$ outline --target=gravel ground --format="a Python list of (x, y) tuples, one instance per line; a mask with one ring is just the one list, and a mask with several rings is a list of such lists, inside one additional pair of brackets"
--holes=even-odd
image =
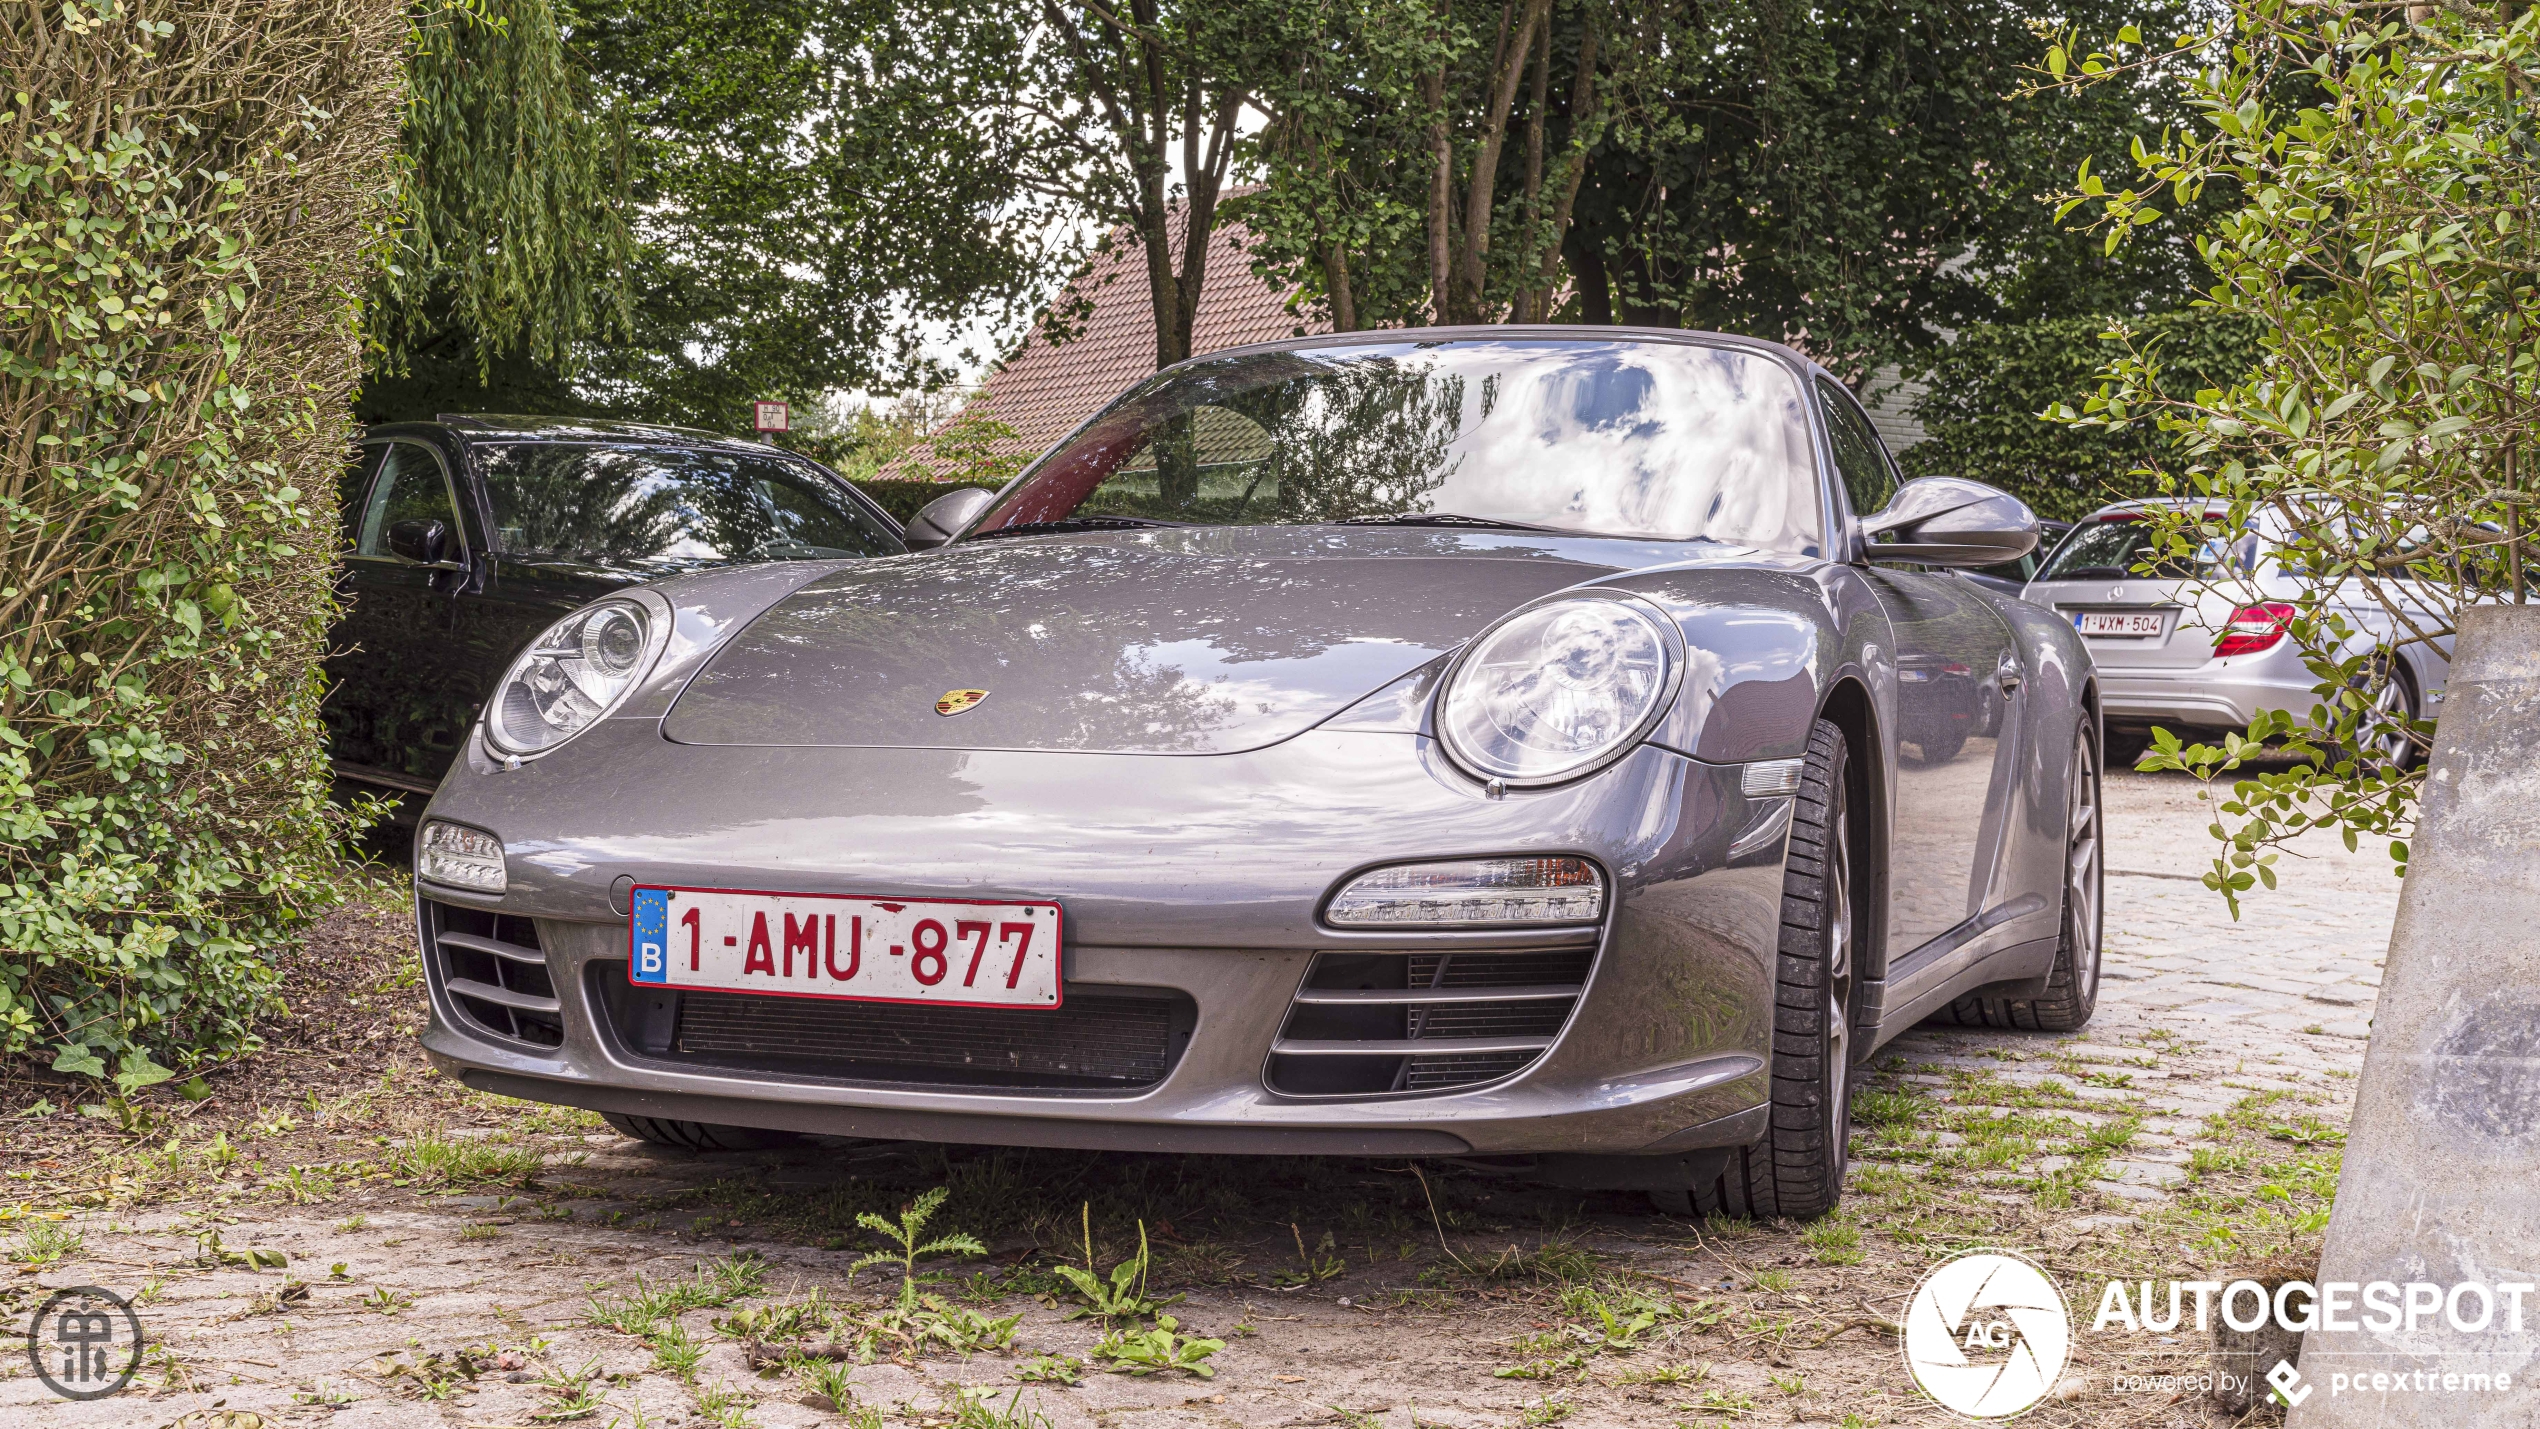
[[(1843, 1211), (1816, 1226), (1699, 1223), (1656, 1216), (1632, 1197), (1549, 1192), (1397, 1161), (1082, 1155), (846, 1142), (704, 1158), (619, 1139), (585, 1114), (479, 1097), (430, 1073), (413, 1047), (418, 999), (394, 880), (323, 927), (290, 968), (292, 1009), (264, 1052), (211, 1074), (201, 1101), (154, 1089), (121, 1121), (40, 1075), (2, 1084), (0, 1303), (16, 1336), (50, 1288), (94, 1283), (135, 1297), (151, 1343), (140, 1376), (118, 1397), (77, 1405), (52, 1398), (14, 1350), (0, 1366), (0, 1421), (12, 1425), (658, 1425), (1155, 1426), (1916, 1425), (1956, 1422), (1915, 1393), (1892, 1333), (1914, 1281), (1959, 1248), (2020, 1249), (2055, 1275), (2085, 1327), (2104, 1278), (2225, 1278), (2232, 1269), (2314, 1259), (2399, 886), (2382, 857), (2321, 848), (2234, 923), (2198, 881), (2211, 846), (2191, 781), (2127, 774), (2110, 780), (2109, 975), (2097, 1021), (2080, 1037), (1921, 1026), (1889, 1046), (1857, 1111), (1852, 1182)], [(2201, 1371), (2201, 1337), (2079, 1333), (2061, 1390), (2026, 1423), (2100, 1426), (2229, 1424), (2197, 1396), (2116, 1388), (2120, 1376)], [(1147, 1288), (1184, 1337), (1226, 1341), (1193, 1371), (1105, 1372), (1104, 1332), (1054, 1266), (1131, 1258), (1149, 1245)], [(925, 1234), (975, 1234), (985, 1254), (921, 1259), (917, 1313), (898, 1315), (899, 1265), (849, 1269), (883, 1242), (858, 1216), (898, 1211), (935, 1186), (950, 1192)]]

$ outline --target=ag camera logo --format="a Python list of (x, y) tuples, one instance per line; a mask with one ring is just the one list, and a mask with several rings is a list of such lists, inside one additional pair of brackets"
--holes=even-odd
[(2059, 1379), (2071, 1349), (2071, 1325), (2062, 1294), (2042, 1270), (2022, 1257), (2002, 1252), (1967, 1252), (1926, 1274), (1909, 1302), (1902, 1347), (1915, 1383), (1944, 1408), (1973, 1419), (2001, 1419), (2020, 1413), (2043, 1399)]

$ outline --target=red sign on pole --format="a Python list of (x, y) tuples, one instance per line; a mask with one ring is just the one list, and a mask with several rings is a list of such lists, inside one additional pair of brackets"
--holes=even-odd
[(759, 401), (755, 404), (755, 430), (761, 433), (789, 431), (790, 427), (790, 411), (788, 403), (781, 401)]

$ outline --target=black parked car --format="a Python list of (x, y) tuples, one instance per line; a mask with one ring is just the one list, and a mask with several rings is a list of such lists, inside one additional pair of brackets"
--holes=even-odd
[(901, 527), (876, 504), (826, 467), (774, 448), (676, 428), (617, 422), (498, 416), (444, 416), (435, 421), (386, 424), (370, 429), (343, 481), (345, 614), (332, 633), (325, 715), (338, 779), (380, 790), (429, 793), (438, 785), (489, 691), (524, 645), (562, 615), (611, 590), (702, 567), (778, 560), (878, 556), (905, 552)]

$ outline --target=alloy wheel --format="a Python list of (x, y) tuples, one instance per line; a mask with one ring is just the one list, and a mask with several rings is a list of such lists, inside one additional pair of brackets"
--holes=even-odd
[(2077, 742), (2071, 784), (2067, 837), (2065, 901), (2073, 946), (2074, 991), (2086, 1001), (2094, 999), (2100, 975), (2104, 885), (2101, 784), (2096, 743), (2086, 735)]
[(1848, 1157), (1848, 1111), (1853, 1034), (1850, 1014), (1854, 980), (1853, 913), (1849, 891), (1852, 875), (1847, 797), (1839, 796), (1831, 820), (1824, 903), (1828, 945), (1824, 986), (1827, 1131), (1838, 1177)]
[(2369, 732), (2360, 738), (2374, 763), (2394, 769), (2405, 768), (2413, 747), (2408, 728), (2413, 715), (2403, 677), (2385, 666), (2380, 673), (2362, 723)]

